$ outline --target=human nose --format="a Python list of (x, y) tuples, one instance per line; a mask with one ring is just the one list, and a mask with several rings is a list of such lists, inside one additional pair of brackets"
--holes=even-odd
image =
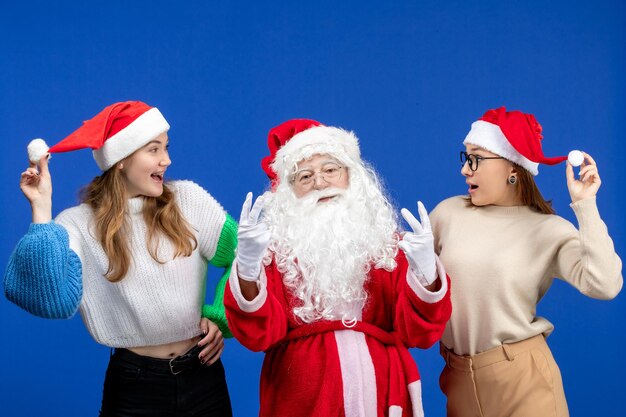
[(168, 167), (172, 163), (168, 152), (166, 151), (162, 157), (160, 163), (160, 165)]
[(328, 182), (320, 172), (315, 172), (313, 175), (313, 180), (314, 188), (320, 190), (318, 189), (323, 189), (328, 187), (329, 183)]
[(461, 170), (461, 174), (466, 177), (472, 176), (474, 171), (471, 170), (469, 166), (469, 160), (466, 160), (463, 164)]

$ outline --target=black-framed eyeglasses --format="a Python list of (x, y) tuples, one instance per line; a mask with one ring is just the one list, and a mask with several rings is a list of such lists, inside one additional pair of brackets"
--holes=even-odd
[(467, 162), (471, 171), (475, 172), (478, 169), (479, 161), (483, 160), (492, 159), (506, 159), (502, 157), (486, 157), (473, 154), (469, 154), (464, 151), (460, 151), (460, 157), (463, 167)]

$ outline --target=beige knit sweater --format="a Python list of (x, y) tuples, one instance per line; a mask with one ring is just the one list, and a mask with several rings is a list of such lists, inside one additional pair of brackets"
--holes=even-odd
[(554, 328), (546, 318), (536, 316), (536, 306), (551, 285), (554, 277), (565, 280), (587, 296), (599, 299), (614, 298), (622, 288), (621, 261), (614, 249), (613, 243), (599, 214), (594, 197), (571, 204), (580, 226), (579, 231), (568, 221), (558, 216), (537, 213), (525, 206), (505, 207), (494, 206), (467, 207), (463, 197), (453, 197), (441, 202), (430, 214), (435, 240), (435, 249), (443, 263), (452, 282), (451, 291), (453, 312), (442, 339), (444, 345), (460, 355), (474, 355), (505, 343), (520, 341), (542, 333), (547, 336)]

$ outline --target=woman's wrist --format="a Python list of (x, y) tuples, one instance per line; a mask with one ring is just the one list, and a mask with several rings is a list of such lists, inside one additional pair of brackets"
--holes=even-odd
[(32, 204), (32, 223), (49, 223), (52, 219), (52, 209), (51, 204)]

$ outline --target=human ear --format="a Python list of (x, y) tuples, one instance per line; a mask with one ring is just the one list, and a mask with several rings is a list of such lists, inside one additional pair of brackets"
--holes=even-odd
[(512, 185), (516, 184), (518, 179), (517, 177), (518, 175), (518, 171), (515, 165), (511, 163), (509, 170), (509, 172), (507, 180), (508, 184)]

